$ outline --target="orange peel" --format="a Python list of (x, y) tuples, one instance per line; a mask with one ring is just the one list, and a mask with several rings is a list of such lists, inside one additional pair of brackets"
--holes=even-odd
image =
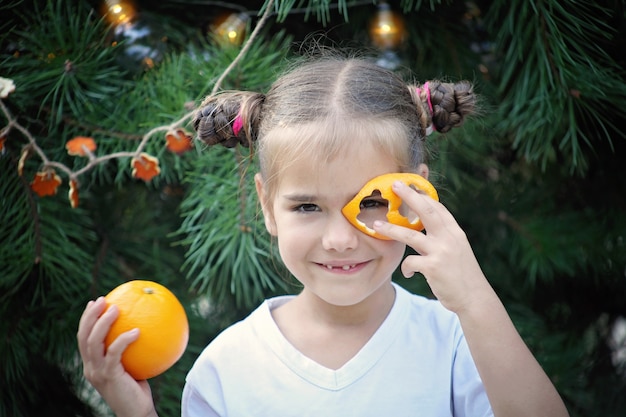
[(188, 151), (193, 149), (193, 137), (190, 133), (183, 129), (177, 129), (168, 131), (165, 136), (167, 149), (172, 152), (177, 154), (181, 154)]
[(33, 180), (30, 185), (31, 189), (38, 195), (42, 197), (55, 195), (57, 193), (57, 189), (62, 182), (61, 178), (56, 174), (54, 170), (50, 169), (47, 169), (41, 172), (37, 172)]
[(438, 193), (432, 184), (425, 178), (420, 175), (412, 173), (388, 173), (376, 177), (372, 179), (359, 191), (355, 197), (342, 208), (342, 213), (351, 224), (362, 232), (370, 236), (383, 240), (390, 240), (392, 239), (376, 232), (364, 222), (358, 218), (362, 208), (361, 205), (364, 200), (374, 195), (377, 190), (380, 194), (380, 197), (388, 202), (386, 220), (390, 223), (419, 231), (425, 228), (417, 215), (412, 219), (401, 213), (402, 199), (392, 191), (392, 186), (395, 181), (402, 181), (407, 185), (422, 191), (435, 200), (439, 200)]
[(67, 151), (69, 155), (78, 156), (87, 156), (91, 153), (95, 151), (97, 147), (96, 143), (93, 138), (89, 137), (77, 136), (67, 142), (65, 146)]
[(134, 156), (131, 160), (132, 171), (131, 175), (135, 178), (141, 179), (146, 182), (150, 181), (154, 177), (160, 174), (161, 171), (159, 166), (159, 162), (158, 158), (152, 156), (146, 153), (141, 153), (138, 158)]

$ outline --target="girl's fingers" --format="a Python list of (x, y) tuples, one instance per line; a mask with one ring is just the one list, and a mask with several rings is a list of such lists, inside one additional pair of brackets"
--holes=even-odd
[(104, 340), (109, 331), (112, 324), (118, 317), (119, 313), (117, 306), (111, 305), (97, 320), (93, 325), (90, 333), (87, 338), (86, 345), (86, 358), (96, 366), (104, 360), (105, 354), (105, 347)]
[(426, 259), (424, 257), (416, 255), (412, 255), (405, 258), (401, 265), (401, 272), (405, 278), (410, 278), (417, 272), (422, 272), (424, 269), (423, 261)]
[(396, 181), (392, 186), (393, 192), (401, 198), (403, 202), (407, 204), (409, 208), (415, 212), (428, 232), (433, 232), (451, 221), (455, 222), (450, 212), (439, 202), (422, 193), (416, 191), (405, 184), (401, 181)]
[(108, 359), (104, 341), (107, 334), (112, 324), (117, 318), (119, 314), (118, 308), (114, 305), (107, 309), (105, 300), (100, 296), (97, 300), (89, 302), (86, 307), (80, 320), (77, 336), (80, 354), (83, 362), (83, 373), (89, 381), (97, 386), (102, 379), (107, 375), (108, 369), (112, 369), (108, 363), (112, 362)]
[(94, 301), (89, 301), (80, 319), (77, 334), (77, 338), (79, 349), (81, 356), (85, 357), (88, 351), (87, 348), (87, 341), (97, 320), (104, 310), (105, 304), (103, 297), (100, 297)]
[(422, 233), (414, 230), (392, 224), (387, 222), (379, 221), (375, 221), (373, 227), (375, 231), (392, 239), (403, 243), (414, 249), (419, 255), (412, 255), (405, 258), (401, 265), (401, 272), (405, 278), (411, 278), (417, 272), (421, 272), (425, 269), (423, 263), (428, 261), (424, 255), (428, 255), (428, 237)]
[(136, 328), (129, 331), (123, 333), (118, 336), (109, 346), (107, 350), (104, 362), (105, 362), (105, 368), (109, 369), (113, 369), (120, 365), (121, 359), (123, 353), (130, 344), (138, 339), (139, 335), (139, 329)]
[(387, 222), (377, 220), (373, 224), (373, 228), (375, 231), (392, 239), (403, 243), (415, 249), (418, 253), (423, 254), (426, 252), (426, 236), (423, 234), (414, 230)]
[(80, 355), (84, 356), (86, 349), (85, 343), (88, 336), (88, 333), (91, 327), (90, 324), (91, 321), (88, 317), (90, 311), (92, 310), (93, 300), (90, 300), (87, 304), (80, 319), (76, 337), (77, 339)]

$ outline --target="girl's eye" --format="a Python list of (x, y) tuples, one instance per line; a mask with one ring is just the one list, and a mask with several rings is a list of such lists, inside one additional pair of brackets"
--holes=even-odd
[(373, 228), (373, 223), (378, 220), (387, 221), (388, 201), (379, 196), (375, 197), (370, 196), (363, 199), (360, 204), (359, 214), (357, 216), (357, 220), (366, 225), (369, 229)]
[(374, 209), (383, 208), (387, 209), (388, 207), (388, 201), (384, 199), (363, 199), (360, 204), (360, 208), (363, 209)]
[(319, 209), (317, 205), (309, 203), (305, 203), (297, 206), (294, 209), (294, 211), (301, 212), (311, 212), (318, 211)]

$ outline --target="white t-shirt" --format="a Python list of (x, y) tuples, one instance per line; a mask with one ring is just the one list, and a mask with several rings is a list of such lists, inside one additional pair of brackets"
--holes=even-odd
[(182, 401), (182, 417), (240, 417), (244, 416), (267, 417), (309, 416), (324, 417), (401, 417), (405, 416), (428, 417), (480, 417), (493, 415), (483, 386), (469, 351), (456, 315), (447, 310), (437, 301), (412, 294), (394, 284), (397, 297), (388, 316), (373, 336), (353, 358), (338, 370), (327, 368), (306, 357), (287, 341), (271, 317), (271, 310), (289, 300), (291, 296), (278, 297), (267, 300), (246, 318), (225, 330), (206, 347), (188, 374)]

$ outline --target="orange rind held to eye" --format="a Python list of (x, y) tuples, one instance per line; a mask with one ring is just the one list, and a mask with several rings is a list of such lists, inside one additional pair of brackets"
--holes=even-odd
[(374, 178), (367, 183), (357, 194), (354, 198), (343, 207), (342, 212), (348, 221), (359, 230), (368, 235), (383, 240), (391, 240), (389, 237), (379, 234), (358, 218), (363, 200), (374, 195), (377, 190), (380, 194), (380, 197), (388, 202), (388, 208), (386, 216), (386, 220), (390, 223), (419, 231), (425, 229), (422, 223), (418, 216), (411, 220), (400, 212), (402, 204), (402, 200), (392, 191), (392, 184), (396, 181), (401, 181), (410, 187), (415, 188), (424, 192), (433, 199), (439, 201), (438, 193), (432, 184), (422, 176), (412, 173), (389, 173)]

